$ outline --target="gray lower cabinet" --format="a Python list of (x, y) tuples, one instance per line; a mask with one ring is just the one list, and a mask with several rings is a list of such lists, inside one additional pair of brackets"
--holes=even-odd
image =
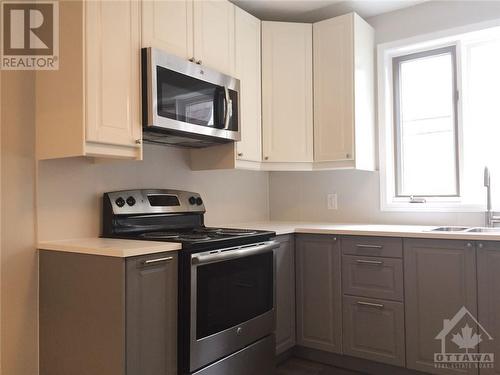
[(295, 294), (295, 247), (293, 235), (276, 236), (276, 240), (280, 243), (280, 247), (275, 249), (276, 265), (276, 354), (279, 354), (295, 346), (296, 342)]
[(160, 253), (141, 257), (123, 258), (48, 251), (40, 251), (39, 268), (40, 371), (40, 375), (175, 375), (177, 354), (177, 255), (173, 253)]
[(403, 303), (399, 302), (389, 301), (352, 296), (343, 296), (343, 350), (344, 354), (398, 366), (405, 366), (404, 307)]
[(443, 345), (446, 352), (457, 353), (462, 351), (451, 339), (454, 334), (460, 333), (467, 321), (474, 329), (474, 322), (466, 315), (462, 320), (459, 315), (453, 319), (463, 306), (473, 315), (477, 315), (476, 256), (474, 244), (463, 241), (449, 240), (405, 239), (404, 244), (405, 309), (406, 313), (406, 349), (407, 367), (413, 369), (434, 374), (477, 374), (477, 369), (449, 368), (436, 368), (434, 361), (434, 354), (442, 352)]
[(341, 275), (341, 258), (339, 241), (336, 236), (326, 235), (297, 235), (296, 240), (296, 259), (297, 317), (297, 345), (334, 353), (342, 353), (342, 335)]
[(480, 352), (485, 353), (493, 353), (495, 361), (493, 368), (481, 368), (480, 375), (495, 375), (500, 374), (500, 243), (496, 242), (479, 242), (477, 246), (478, 278), (478, 300), (479, 322), (485, 331), (481, 332), (482, 342), (479, 343)]
[(172, 375), (177, 373), (177, 303), (178, 287), (177, 256), (170, 254), (161, 254), (128, 259), (126, 263), (126, 333), (127, 375)]

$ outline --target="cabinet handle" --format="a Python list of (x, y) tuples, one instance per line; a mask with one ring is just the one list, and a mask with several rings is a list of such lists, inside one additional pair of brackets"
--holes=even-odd
[(382, 304), (373, 303), (358, 301), (357, 304), (363, 306), (376, 308), (383, 309), (384, 307), (384, 305)]
[(337, 237), (333, 237), (333, 241), (337, 241)]
[(383, 261), (379, 261), (365, 260), (358, 260), (360, 259), (356, 260), (356, 263), (364, 264), (377, 265), (383, 265)]
[(237, 156), (242, 157), (243, 155), (242, 151), (241, 153), (240, 151), (237, 155)]
[(479, 244), (477, 245), (479, 249), (481, 249), (485, 246), (481, 243), (477, 243)]
[(266, 156), (265, 155), (264, 160), (268, 160), (269, 158), (270, 157)]
[(142, 140), (140, 139), (136, 139), (135, 142), (135, 144), (140, 144), (138, 145), (142, 144)]
[(196, 60), (196, 64), (201, 65), (202, 64), (202, 60), (198, 60), (197, 62)]
[(192, 57), (188, 59), (188, 61), (192, 62), (196, 62), (195, 61), (194, 57)]
[(357, 249), (358, 248), (369, 249), (381, 249), (384, 247), (381, 245), (370, 245), (360, 244), (356, 244)]
[(472, 242), (471, 244), (470, 242), (466, 244), (466, 247), (471, 248), (472, 246)]
[(165, 257), (161, 258), (153, 259), (143, 261), (143, 265), (147, 265), (154, 264), (162, 262), (165, 262), (173, 260), (173, 257)]

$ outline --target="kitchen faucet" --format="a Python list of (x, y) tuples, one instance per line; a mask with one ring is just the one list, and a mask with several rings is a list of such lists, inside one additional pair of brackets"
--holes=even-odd
[(485, 215), (485, 225), (488, 227), (494, 227), (495, 223), (500, 223), (500, 216), (495, 216), (493, 210), (492, 211), (491, 190), (491, 184), (490, 173), (488, 167), (486, 166), (484, 170), (484, 187), (486, 187), (487, 191), (487, 205)]

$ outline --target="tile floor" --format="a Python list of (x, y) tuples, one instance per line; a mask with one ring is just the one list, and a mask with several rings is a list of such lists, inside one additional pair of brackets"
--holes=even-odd
[(296, 358), (290, 358), (278, 367), (277, 375), (362, 375), (361, 373), (355, 372), (350, 371), (313, 362), (308, 361)]

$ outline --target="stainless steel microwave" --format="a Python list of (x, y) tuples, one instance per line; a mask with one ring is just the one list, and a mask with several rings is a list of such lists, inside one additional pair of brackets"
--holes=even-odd
[(143, 140), (147, 142), (181, 146), (182, 147), (204, 147), (220, 143), (240, 141), (239, 95), (240, 83), (238, 79), (229, 76), (154, 48), (144, 48), (142, 52), (142, 72)]

